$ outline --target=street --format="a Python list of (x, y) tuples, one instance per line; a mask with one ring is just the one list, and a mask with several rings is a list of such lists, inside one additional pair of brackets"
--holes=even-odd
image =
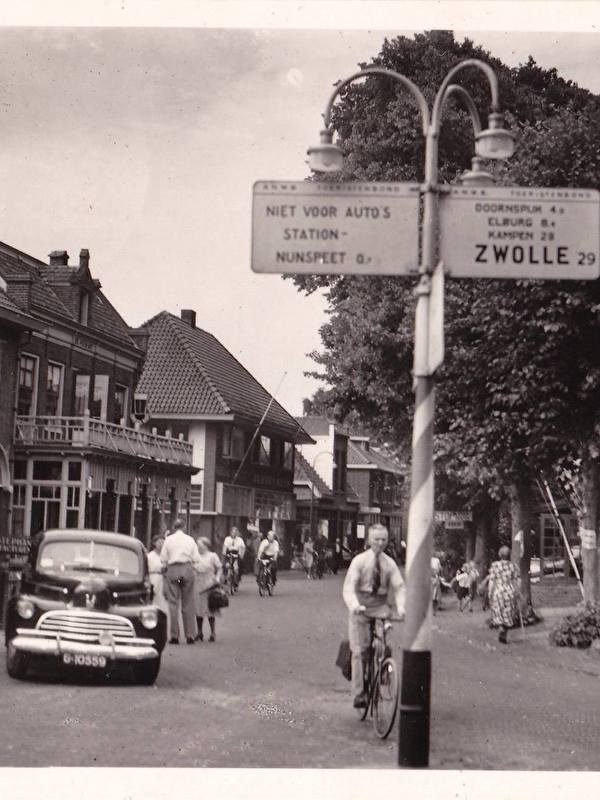
[[(351, 706), (350, 687), (334, 664), (340, 639), (345, 633), (345, 611), (341, 599), (342, 574), (310, 582), (297, 572), (281, 573), (274, 597), (260, 599), (252, 576), (245, 576), (240, 590), (217, 623), (217, 642), (167, 647), (157, 684), (152, 688), (136, 687), (127, 677), (108, 683), (71, 680), (62, 683), (45, 675), (15, 682), (0, 670), (1, 720), (0, 766), (194, 767), (395, 768), (397, 745), (394, 732), (386, 742), (377, 739), (369, 722), (360, 723)], [(592, 770), (599, 769), (600, 721), (596, 697), (600, 670), (590, 655), (548, 647), (544, 630), (511, 631), (508, 645), (500, 650), (495, 633), (487, 628), (480, 607), (471, 614), (457, 612), (454, 597), (444, 596), (444, 609), (434, 619), (433, 681), (430, 767), (439, 769)]]

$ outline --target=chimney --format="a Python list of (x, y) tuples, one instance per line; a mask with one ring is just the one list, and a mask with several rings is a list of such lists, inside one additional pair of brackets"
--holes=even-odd
[(52, 251), (49, 255), (49, 266), (67, 266), (69, 259), (69, 253), (65, 250), (58, 250)]
[(196, 328), (196, 311), (189, 309), (181, 309), (181, 319), (192, 328)]
[(79, 262), (80, 269), (85, 268), (89, 268), (89, 258), (90, 258), (88, 249), (80, 249)]

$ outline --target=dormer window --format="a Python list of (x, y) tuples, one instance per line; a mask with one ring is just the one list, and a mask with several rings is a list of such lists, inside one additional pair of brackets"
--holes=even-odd
[(89, 316), (89, 303), (90, 297), (87, 291), (82, 291), (80, 295), (79, 318), (79, 322), (83, 325), (87, 325)]

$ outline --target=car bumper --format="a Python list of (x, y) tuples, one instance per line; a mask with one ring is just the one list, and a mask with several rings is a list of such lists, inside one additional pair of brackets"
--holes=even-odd
[(65, 654), (76, 655), (88, 655), (103, 656), (107, 659), (115, 661), (138, 661), (151, 660), (159, 657), (159, 652), (153, 639), (129, 639), (125, 641), (116, 639), (110, 644), (93, 643), (70, 640), (59, 635), (50, 636), (45, 632), (38, 631), (31, 629), (18, 628), (15, 637), (11, 640), (11, 644), (17, 651), (36, 656), (53, 656), (60, 657)]

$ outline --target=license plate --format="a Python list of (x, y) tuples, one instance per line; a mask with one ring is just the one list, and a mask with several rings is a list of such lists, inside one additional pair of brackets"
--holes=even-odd
[(106, 657), (102, 655), (82, 654), (77, 654), (63, 653), (63, 664), (67, 665), (87, 667), (98, 668), (105, 668), (107, 661)]

